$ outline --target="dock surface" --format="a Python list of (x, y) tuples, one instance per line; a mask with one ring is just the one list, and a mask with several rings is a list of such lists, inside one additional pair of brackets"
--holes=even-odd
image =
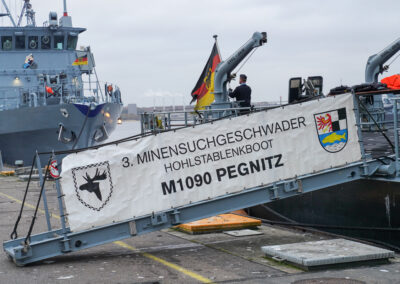
[[(213, 233), (193, 235), (171, 229), (160, 231), (65, 255), (23, 267), (18, 267), (8, 259), (5, 253), (0, 254), (0, 283), (151, 283), (400, 283), (400, 257), (397, 253), (386, 265), (365, 265), (357, 267), (332, 268), (314, 272), (306, 272), (295, 267), (266, 258), (261, 249), (262, 246), (280, 245), (292, 243), (333, 239), (331, 236), (276, 226), (262, 225), (257, 231), (263, 234), (238, 237), (223, 233)], [(12, 176), (0, 177), (0, 242), (8, 241), (18, 214), (26, 185), (27, 184)], [(26, 236), (39, 194), (37, 180), (30, 189), (18, 231), (19, 237)], [(45, 185), (49, 207), (52, 214), (52, 224), (54, 228), (60, 228), (60, 219), (57, 208), (56, 192), (50, 181)], [(42, 203), (39, 215), (32, 234), (46, 231), (46, 224)]]

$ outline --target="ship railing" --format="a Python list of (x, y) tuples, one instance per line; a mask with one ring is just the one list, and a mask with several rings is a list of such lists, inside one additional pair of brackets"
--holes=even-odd
[[(33, 108), (36, 107), (50, 105), (68, 103), (72, 100), (81, 100), (73, 95), (63, 95), (61, 90), (57, 96), (50, 95), (46, 93), (45, 85), (28, 88), (18, 87), (6, 87), (0, 88), (0, 110), (8, 110), (29, 107)], [(91, 100), (85, 98), (83, 100)]]
[(90, 80), (86, 81), (82, 81), (83, 86), (82, 87), (83, 94), (81, 94), (85, 97), (93, 97), (99, 102), (103, 102), (104, 100), (104, 96), (101, 91), (101, 87), (98, 81), (93, 81)]
[[(358, 98), (359, 112), (361, 121), (360, 125), (363, 132), (374, 132), (391, 129), (393, 128), (394, 120), (394, 103), (400, 96), (400, 90), (394, 90), (390, 91), (386, 90), (377, 91), (354, 93)], [(390, 95), (390, 99), (386, 99), (385, 105), (382, 100), (382, 94)]]
[(204, 110), (193, 110), (195, 109), (172, 111), (160, 111), (144, 112), (140, 114), (141, 128), (141, 134), (151, 133), (155, 134), (173, 129), (192, 126), (209, 122), (224, 118), (234, 117), (252, 112), (273, 108), (280, 105), (274, 105), (246, 107), (241, 107), (221, 108), (217, 109), (207, 108)]
[(98, 81), (94, 81), (88, 80), (90, 81), (82, 81), (83, 83), (83, 93), (84, 97), (95, 97), (97, 102), (102, 103), (121, 103), (121, 93), (119, 88), (117, 85), (110, 83), (104, 83), (104, 88), (103, 90), (102, 84)]
[[(396, 176), (400, 176), (399, 152), (399, 110), (400, 90), (379, 90), (377, 91), (354, 93), (355, 100), (357, 125), (359, 130), (359, 139), (361, 147), (363, 159), (390, 157), (394, 160)], [(391, 98), (385, 104), (381, 103), (382, 99), (382, 95), (387, 95)]]
[(101, 96), (96, 89), (87, 90), (86, 93), (82, 93), (82, 88), (79, 87), (65, 90), (61, 89), (55, 96), (47, 93), (44, 85), (41, 86), (39, 86), (28, 88), (24, 88), (20, 86), (16, 87), (0, 87), (0, 110), (6, 110), (17, 109), (23, 107), (35, 107), (58, 104), (79, 103), (85, 104), (110, 102), (115, 103), (121, 103), (121, 93), (117, 85), (107, 85), (112, 87), (105, 96)]
[(104, 86), (105, 102), (118, 103), (122, 103), (121, 96), (121, 92), (119, 88), (116, 84), (108, 83), (107, 82), (103, 84), (105, 85)]

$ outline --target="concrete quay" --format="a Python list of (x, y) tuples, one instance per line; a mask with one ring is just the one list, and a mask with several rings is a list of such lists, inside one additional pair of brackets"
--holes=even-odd
[[(53, 258), (23, 267), (18, 267), (8, 259), (5, 253), (0, 254), (0, 284), (27, 283), (166, 283), (400, 283), (400, 255), (396, 254), (385, 264), (365, 264), (355, 267), (349, 265), (338, 267), (331, 267), (311, 272), (304, 271), (294, 266), (265, 257), (261, 247), (333, 239), (329, 236), (277, 226), (261, 225), (257, 231), (263, 234), (237, 237), (223, 233), (213, 233), (193, 235), (171, 229), (164, 230)], [(18, 214), (25, 189), (26, 183), (13, 176), (0, 177), (0, 238), (1, 242), (8, 241)], [(18, 231), (19, 236), (26, 236), (40, 191), (36, 180), (32, 185), (27, 197), (27, 203), (21, 219)], [(49, 208), (52, 213), (52, 226), (58, 228), (60, 224), (57, 207), (56, 192), (51, 182), (47, 182), (46, 187)], [(32, 234), (46, 231), (46, 224), (43, 208), (43, 202), (41, 202), (41, 209)]]

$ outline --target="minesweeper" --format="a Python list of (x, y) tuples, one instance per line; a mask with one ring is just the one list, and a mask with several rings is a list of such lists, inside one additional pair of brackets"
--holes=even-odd
[[(50, 11), (49, 18), (42, 26), (36, 26), (35, 13), (29, 0), (25, 0), (18, 22), (14, 20), (6, 3), (1, 1), (6, 11), (0, 16), (9, 18), (12, 26), (0, 27), (0, 146), (3, 161), (10, 164), (14, 164), (16, 160), (22, 160), (26, 165), (31, 162), (36, 150), (43, 152), (66, 150), (86, 147), (98, 144), (105, 140), (114, 129), (122, 110), (121, 93), (118, 87), (112, 84), (100, 85), (95, 68), (94, 56), (89, 47), (81, 47), (77, 50), (78, 36), (87, 29), (72, 26), (72, 20), (67, 11), (66, 0), (64, 0), (64, 14), (58, 21), (57, 13)], [(24, 18), (26, 19), (26, 26), (21, 26)]]
[[(217, 64), (207, 64), (205, 69), (204, 86), (208, 91), (197, 92), (197, 101), (205, 94), (214, 94), (215, 101), (203, 110), (191, 111), (142, 113), (141, 118), (141, 134), (87, 149), (74, 150), (62, 160), (61, 174), (55, 166), (59, 160), (57, 151), (49, 161), (44, 175), (39, 174), (41, 188), (36, 200), (36, 208), (26, 236), (18, 236), (18, 227), (26, 204), (23, 200), (9, 241), (3, 243), (4, 250), (8, 257), (20, 266), (132, 237), (216, 215), (292, 197), (298, 198), (306, 194), (360, 182), (385, 185), (390, 183), (393, 188), (398, 188), (400, 181), (400, 145), (397, 134), (393, 145), (395, 154), (376, 157), (367, 154), (364, 147), (360, 109), (365, 108), (364, 97), (384, 93), (400, 92), (386, 89), (372, 92), (357, 92), (354, 88), (341, 95), (322, 97), (322, 77), (309, 78), (305, 83), (308, 91), (306, 96), (301, 96), (301, 84), (290, 84), (298, 90), (297, 103), (270, 107), (243, 108), (228, 99), (228, 83), (233, 77), (233, 71), (254, 50), (267, 42), (267, 33), (255, 32), (252, 37), (227, 59)], [(45, 184), (49, 176), (55, 178), (54, 185), (58, 202), (58, 214), (61, 227), (54, 228), (51, 223), (51, 213), (47, 205)], [(48, 231), (33, 235), (33, 229), (42, 198)], [(398, 135), (398, 101), (394, 97), (393, 116), (394, 129)], [(341, 245), (336, 251), (340, 253), (338, 261), (345, 263), (342, 253), (345, 249)], [(386, 250), (386, 258), (395, 254)], [(29, 190), (29, 179), (25, 192), (26, 197)], [(367, 254), (368, 259), (377, 259), (371, 254)], [(318, 262), (318, 265), (330, 264)], [(216, 58), (212, 52), (211, 59)]]

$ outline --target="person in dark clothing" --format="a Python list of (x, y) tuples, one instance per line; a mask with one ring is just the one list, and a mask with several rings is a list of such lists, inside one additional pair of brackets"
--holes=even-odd
[(229, 91), (229, 96), (232, 98), (236, 98), (236, 101), (239, 101), (239, 106), (242, 107), (250, 107), (251, 105), (251, 88), (246, 84), (247, 78), (246, 74), (241, 74), (240, 77), (239, 81), (240, 85), (236, 87), (234, 91), (233, 92), (231, 88)]

